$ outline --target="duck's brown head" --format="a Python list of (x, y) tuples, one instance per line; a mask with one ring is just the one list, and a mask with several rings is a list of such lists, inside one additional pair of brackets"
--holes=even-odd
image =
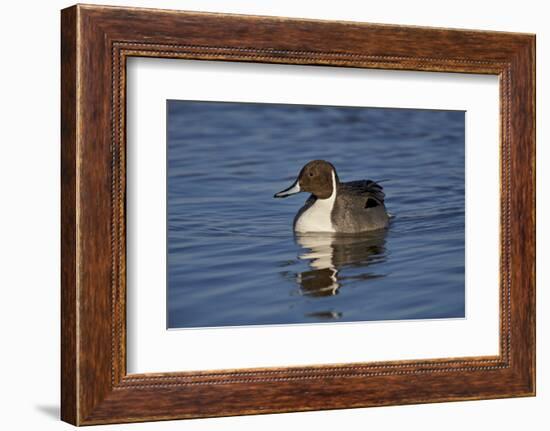
[(315, 160), (309, 162), (302, 168), (296, 181), (288, 188), (274, 195), (275, 198), (283, 198), (301, 192), (310, 192), (319, 199), (326, 199), (332, 196), (333, 191), (338, 183), (338, 178), (334, 166), (329, 162), (322, 160)]

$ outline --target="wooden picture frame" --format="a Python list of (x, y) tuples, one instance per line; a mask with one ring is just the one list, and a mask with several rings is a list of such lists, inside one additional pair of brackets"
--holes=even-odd
[[(62, 233), (61, 416), (63, 421), (78, 425), (298, 411), (527, 396), (535, 395), (535, 35), (524, 34), (384, 25), (127, 8), (77, 5), (63, 10), (61, 32), (62, 181), (61, 185)], [(494, 74), (500, 77), (501, 158), (500, 281), (500, 355), (494, 356), (237, 370), (140, 374), (126, 374), (125, 158), (126, 154), (125, 125), (126, 59), (131, 56), (335, 66), (361, 68)]]

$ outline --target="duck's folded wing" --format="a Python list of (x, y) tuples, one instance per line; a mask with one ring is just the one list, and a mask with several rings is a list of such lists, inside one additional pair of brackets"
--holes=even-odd
[(382, 186), (374, 181), (370, 180), (360, 180), (343, 183), (341, 186), (344, 190), (346, 195), (362, 198), (361, 201), (365, 202), (364, 206), (367, 208), (383, 205), (385, 196)]

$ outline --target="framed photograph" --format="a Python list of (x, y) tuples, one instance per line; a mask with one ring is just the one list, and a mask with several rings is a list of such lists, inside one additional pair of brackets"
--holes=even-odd
[(528, 396), (535, 396), (535, 35), (525, 34), (82, 5), (62, 10), (62, 113), (62, 346), (61, 416), (65, 422), (83, 425)]

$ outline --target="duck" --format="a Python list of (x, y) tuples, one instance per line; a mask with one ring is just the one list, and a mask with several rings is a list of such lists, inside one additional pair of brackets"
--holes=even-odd
[(351, 234), (378, 230), (387, 228), (390, 220), (384, 201), (385, 197), (382, 186), (373, 180), (361, 180), (346, 182), (340, 182), (336, 169), (332, 163), (324, 160), (313, 160), (304, 165), (294, 183), (289, 187), (275, 194), (273, 198), (284, 198), (302, 192), (307, 192), (311, 194), (296, 215), (293, 222), (293, 228), (295, 233), (340, 233)]

